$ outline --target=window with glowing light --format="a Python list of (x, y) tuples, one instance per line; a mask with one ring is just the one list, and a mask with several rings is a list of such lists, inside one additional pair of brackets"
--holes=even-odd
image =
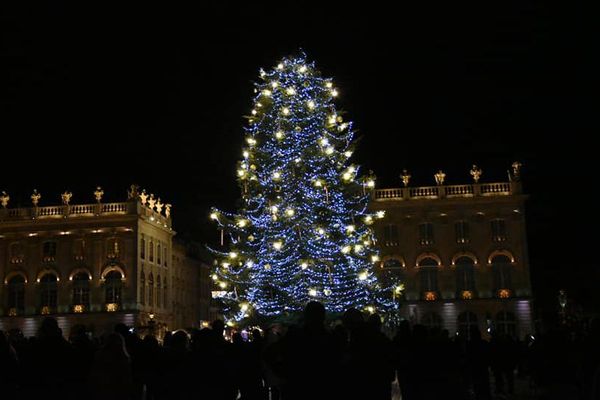
[(53, 273), (45, 273), (40, 279), (40, 307), (47, 307), (50, 309), (56, 308), (57, 304), (57, 276)]
[(421, 245), (430, 245), (434, 243), (434, 231), (433, 224), (431, 223), (421, 223), (423, 224), (419, 224), (419, 241)]
[(399, 244), (399, 239), (398, 226), (395, 224), (389, 224), (384, 226), (384, 245), (387, 246), (398, 246)]
[(492, 237), (493, 241), (499, 242), (506, 241), (507, 239), (506, 223), (504, 219), (495, 219), (491, 221), (491, 225)]
[(493, 280), (493, 287), (495, 292), (500, 296), (500, 291), (504, 289), (508, 290), (512, 289), (512, 284), (511, 273), (512, 265), (511, 261), (507, 256), (503, 255), (498, 255), (493, 257), (491, 266), (492, 270)]
[(474, 261), (469, 257), (462, 256), (458, 258), (455, 262), (456, 288), (458, 297), (464, 299), (471, 299), (475, 291), (475, 276)]
[(469, 243), (470, 241), (470, 235), (469, 226), (468, 222), (464, 221), (459, 221), (455, 223), (455, 228), (456, 242), (460, 244)]
[(112, 271), (105, 275), (105, 303), (110, 304), (121, 304), (122, 288), (122, 274), (118, 271)]
[(16, 314), (23, 314), (24, 310), (25, 288), (25, 278), (21, 275), (16, 275), (8, 280), (7, 285), (7, 292), (8, 296), (7, 307), (9, 310), (14, 309)]
[[(434, 294), (438, 292), (438, 264), (436, 260), (430, 257), (426, 257), (419, 262), (419, 272), (420, 290), (424, 298), (427, 297), (427, 293), (434, 293)], [(431, 294), (429, 294), (429, 300), (435, 300), (431, 298)]]
[(90, 301), (90, 282), (88, 274), (84, 272), (79, 272), (72, 277), (72, 305), (79, 305), (83, 306), (83, 309), (88, 309)]

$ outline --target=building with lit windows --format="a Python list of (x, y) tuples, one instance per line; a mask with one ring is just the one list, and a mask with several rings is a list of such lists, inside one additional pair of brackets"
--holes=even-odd
[(159, 335), (167, 329), (194, 327), (202, 320), (208, 319), (209, 290), (201, 288), (209, 285), (208, 266), (191, 255), (186, 246), (174, 242), (170, 205), (132, 186), (128, 201), (117, 203), (103, 203), (103, 192), (99, 187), (94, 193), (96, 201), (90, 204), (71, 204), (71, 193), (62, 193), (62, 205), (40, 206), (41, 195), (35, 190), (32, 196), (32, 208), (9, 208), (9, 196), (4, 192), (0, 197), (0, 330), (21, 329), (26, 336), (34, 335), (43, 317), (49, 315), (55, 317), (66, 336), (73, 324), (84, 324), (98, 334), (111, 330), (118, 321), (134, 327), (142, 333), (153, 332)]
[(514, 163), (509, 182), (491, 183), (479, 183), (481, 170), (474, 165), (471, 173), (474, 183), (462, 185), (445, 185), (442, 170), (435, 175), (437, 186), (413, 187), (409, 185), (410, 177), (405, 170), (402, 179), (405, 187), (375, 190), (370, 207), (375, 211), (385, 211), (385, 217), (377, 221), (375, 227), (381, 254), (380, 274), (397, 274), (405, 285), (401, 298), (401, 316), (415, 323), (446, 329), (451, 333), (468, 331), (469, 326), (476, 325), (482, 333), (494, 331), (504, 332), (521, 337), (533, 331), (531, 312), (532, 302), (524, 213), (524, 204), (527, 196), (522, 193), (519, 163)]

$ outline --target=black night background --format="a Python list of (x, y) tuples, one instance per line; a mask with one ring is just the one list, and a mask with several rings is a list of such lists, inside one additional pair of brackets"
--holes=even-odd
[(235, 164), (241, 153), (243, 117), (251, 110), (252, 86), (260, 67), (270, 68), (279, 58), (303, 48), (325, 75), (333, 76), (341, 93), (338, 103), (355, 123), (362, 137), (354, 160), (378, 176), (378, 187), (398, 187), (401, 169), (408, 168), (415, 184), (431, 185), (435, 170), (444, 169), (449, 184), (470, 182), (469, 169), (474, 162), (484, 169), (483, 181), (505, 180), (511, 162), (522, 161), (525, 192), (531, 196), (527, 207), (528, 235), (533, 288), (537, 303), (553, 313), (558, 289), (562, 288), (586, 310), (597, 308), (598, 263), (595, 248), (597, 221), (591, 133), (596, 113), (591, 88), (598, 80), (593, 64), (594, 37), (580, 10), (519, 2), (517, 6), (472, 2), (463, 5), (405, 2), (394, 4), (349, 3), (327, 6), (298, 1), (266, 5), (253, 2), (240, 5), (224, 1), (192, 6), (141, 3), (97, 6), (56, 2), (35, 6), (16, 3), (0, 5), (0, 63), (3, 69), (0, 87), (2, 173), (0, 189), (10, 193), (13, 206), (28, 204), (33, 187), (43, 193), (42, 204), (59, 204), (61, 191), (72, 190), (75, 202), (92, 202), (95, 185), (102, 185), (109, 200), (122, 201), (130, 184), (136, 183), (172, 203), (177, 234), (202, 242), (213, 241), (218, 235), (207, 217), (210, 205), (232, 210), (239, 193), (235, 177)]

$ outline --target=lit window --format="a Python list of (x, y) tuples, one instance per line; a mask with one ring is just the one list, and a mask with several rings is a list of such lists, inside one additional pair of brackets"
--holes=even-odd
[(456, 242), (461, 244), (468, 243), (469, 243), (470, 239), (469, 224), (465, 221), (459, 221), (455, 223), (455, 226)]
[(501, 219), (495, 219), (491, 221), (491, 223), (492, 237), (493, 241), (499, 242), (507, 240), (506, 225), (505, 220)]
[(434, 243), (434, 239), (433, 224), (431, 223), (423, 223), (419, 225), (419, 241), (421, 245), (430, 245)]

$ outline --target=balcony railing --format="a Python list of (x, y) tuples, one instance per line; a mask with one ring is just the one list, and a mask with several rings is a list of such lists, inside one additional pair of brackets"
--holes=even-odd
[(498, 183), (467, 184), (463, 185), (447, 185), (399, 188), (378, 189), (373, 191), (373, 199), (376, 201), (399, 200), (436, 199), (447, 198), (461, 198), (481, 196), (505, 196), (520, 193), (520, 187), (519, 183), (503, 182)]

